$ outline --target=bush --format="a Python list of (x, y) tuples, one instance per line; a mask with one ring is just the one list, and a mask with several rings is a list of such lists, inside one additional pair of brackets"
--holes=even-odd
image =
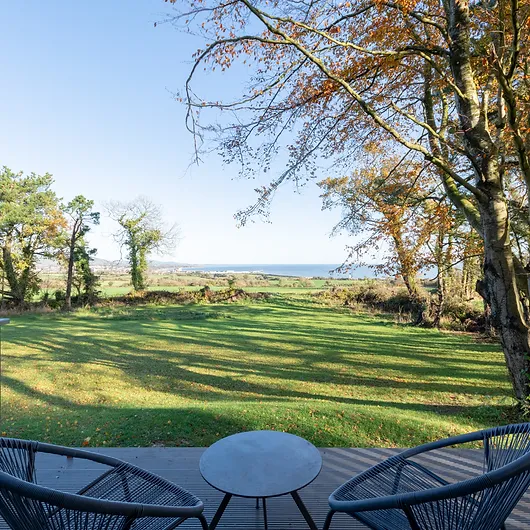
[[(420, 300), (412, 300), (406, 288), (396, 282), (381, 280), (359, 280), (346, 288), (334, 286), (330, 289), (314, 294), (322, 302), (335, 305), (341, 305), (354, 309), (375, 310), (398, 315), (399, 321), (410, 321), (416, 318), (419, 311), (424, 310), (425, 321), (421, 322), (422, 325), (432, 325), (433, 316), (429, 314), (428, 307), (436, 303), (436, 293), (430, 294), (424, 289), (420, 289)], [(457, 283), (453, 289), (449, 289), (444, 304), (441, 327), (448, 329), (475, 332), (485, 332), (485, 321), (483, 311), (476, 302), (463, 299), (459, 286)]]
[(54, 296), (56, 301), (59, 302), (64, 302), (66, 298), (66, 294), (65, 291), (59, 289), (55, 291)]

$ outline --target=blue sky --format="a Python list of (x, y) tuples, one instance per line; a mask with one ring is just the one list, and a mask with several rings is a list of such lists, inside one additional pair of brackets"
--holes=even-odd
[[(307, 186), (299, 195), (290, 183), (283, 186), (274, 199), (270, 223), (257, 222), (237, 229), (233, 216), (236, 211), (252, 203), (257, 182), (237, 179), (237, 166), (222, 167), (220, 158), (213, 154), (200, 165), (188, 169), (192, 153), (192, 140), (184, 125), (184, 108), (172, 99), (171, 92), (182, 88), (190, 67), (190, 56), (200, 44), (166, 24), (154, 28), (152, 24), (171, 12), (171, 7), (161, 0), (145, 0), (141, 2), (98, 0), (79, 2), (23, 0), (18, 2), (1, 2), (0, 6), (2, 82), (0, 86), (0, 163), (18, 171), (54, 174), (56, 192), (67, 201), (79, 193), (94, 200), (101, 210), (106, 200), (129, 200), (143, 194), (162, 206), (167, 222), (179, 224), (182, 238), (174, 253), (166, 258), (191, 263), (340, 263), (346, 255), (345, 246), (353, 241), (346, 236), (328, 237), (341, 212), (322, 212), (317, 186)], [(91, 240), (101, 258), (116, 259), (120, 251), (111, 238), (113, 224), (103, 216), (101, 226), (92, 232)], [(236, 73), (223, 79), (226, 86), (244, 82)]]

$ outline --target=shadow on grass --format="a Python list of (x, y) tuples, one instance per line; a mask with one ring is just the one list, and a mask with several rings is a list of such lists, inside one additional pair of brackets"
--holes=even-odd
[[(177, 392), (187, 380), (229, 392), (236, 391), (278, 398), (289, 397), (328, 399), (339, 402), (351, 402), (346, 398), (322, 396), (279, 387), (278, 382), (303, 382), (413, 390), (429, 392), (452, 392), (506, 396), (506, 387), (491, 384), (485, 389), (484, 382), (499, 383), (499, 372), (504, 373), (502, 360), (469, 358), (470, 354), (492, 352), (492, 346), (465, 342), (459, 337), (440, 334), (389, 336), (377, 334), (378, 323), (371, 321), (368, 331), (358, 330), (355, 324), (347, 331), (335, 326), (319, 331), (314, 322), (297, 324), (295, 317), (274, 322), (274, 326), (259, 325), (263, 314), (249, 308), (236, 307), (230, 323), (225, 320), (188, 321), (176, 320), (164, 327), (166, 320), (142, 321), (113, 320), (74, 317), (55, 326), (49, 319), (34, 320), (29, 328), (14, 328), (7, 340), (12, 343), (31, 347), (36, 353), (20, 356), (3, 354), (13, 365), (30, 361), (46, 365), (51, 360), (66, 363), (105, 365), (123, 370), (124, 376), (132, 379), (131, 383), (162, 391)], [(243, 380), (250, 375), (264, 376), (272, 381), (268, 386)], [(152, 346), (151, 341), (155, 344), (164, 339), (170, 349), (160, 349)], [(194, 368), (226, 373), (231, 375), (217, 375), (197, 372)], [(223, 395), (210, 395), (207, 399), (223, 399)], [(184, 384), (187, 395), (194, 391)], [(438, 344), (430, 344), (428, 339), (436, 340)]]
[[(67, 398), (60, 385), (67, 381), (69, 372), (83, 374), (100, 367), (116, 368), (131, 390), (160, 392), (181, 399), (184, 407), (191, 400), (216, 408), (215, 418), (223, 408), (232, 411), (224, 427), (199, 407), (191, 409), (210, 422), (202, 435), (192, 428), (193, 440), (212, 440), (248, 428), (236, 412), (251, 403), (266, 403), (296, 410), (322, 407), (328, 414), (327, 423), (340, 420), (329, 418), (329, 410), (336, 416), (343, 406), (356, 411), (370, 410), (364, 430), (368, 432), (378, 409), (384, 409), (380, 421), (386, 424), (398, 418), (407, 418), (420, 429), (420, 415), (429, 414), (448, 419), (459, 417), (463, 421), (488, 422), (499, 414), (476, 403), (509, 396), (506, 374), (496, 346), (474, 343), (467, 338), (421, 330), (400, 328), (388, 322), (377, 322), (371, 317), (351, 314), (295, 299), (276, 299), (251, 305), (136, 307), (109, 314), (25, 316), (15, 320), (3, 335), (10, 352), (4, 354), (3, 386), (34, 402), (41, 402), (47, 409), (55, 407), (77, 418), (90, 413), (108, 425), (102, 411), (119, 424), (127, 419), (128, 409), (123, 406), (83, 405)], [(48, 375), (52, 372), (59, 382), (53, 394), (42, 392), (23, 376), (24, 369), (30, 365)], [(312, 429), (310, 419), (295, 426), (296, 433), (311, 439), (324, 429), (321, 425)], [(332, 445), (349, 444), (342, 428), (321, 436), (321, 440), (332, 440)], [(470, 404), (468, 397), (454, 403), (440, 403), (439, 393), (476, 396)], [(256, 412), (248, 427), (262, 428), (270, 421)], [(187, 421), (187, 409), (175, 408), (174, 412), (179, 424)], [(293, 419), (286, 413), (284, 425), (292, 431)], [(134, 436), (131, 430), (127, 439), (133, 444)], [(112, 444), (121, 444), (113, 433)], [(112, 389), (104, 387), (103, 392), (112, 394)], [(36, 419), (41, 429), (46, 422)], [(33, 415), (31, 411), (24, 411), (24, 417)]]
[[(123, 407), (82, 405), (60, 397), (43, 394), (7, 377), (5, 384), (51, 406), (40, 410), (38, 406), (24, 412), (23, 422), (11, 421), (21, 412), (7, 404), (3, 405), (1, 427), (4, 435), (17, 438), (30, 439), (73, 446), (107, 447), (118, 446), (191, 446), (206, 447), (224, 437), (240, 432), (265, 429), (292, 432), (321, 447), (352, 447), (389, 446), (406, 447), (446, 436), (446, 431), (423, 414), (409, 415), (398, 414), (399, 410), (419, 412), (425, 412), (420, 405), (397, 403), (389, 404), (390, 411), (395, 407), (396, 415), (391, 415), (393, 422), (388, 422), (388, 410), (369, 406), (356, 415), (330, 416), (330, 408), (301, 407), (296, 413), (301, 416), (294, 420), (292, 411), (276, 408), (273, 420), (267, 419), (256, 409), (242, 410), (236, 407), (224, 408), (184, 407), (180, 408)], [(434, 406), (434, 412), (454, 415), (456, 411)], [(475, 407), (465, 407), (466, 413), (473, 414)], [(338, 422), (343, 429), (334, 428)]]
[[(444, 405), (387, 401), (353, 398), (337, 398), (315, 394), (299, 392), (278, 392), (271, 394), (267, 394), (268, 387), (256, 385), (256, 393), (262, 392), (259, 398), (259, 403), (274, 402), (292, 402), (292, 398), (296, 398), (351, 405), (379, 407), (404, 411), (433, 412), (438, 415), (451, 417), (460, 414), (470, 417), (474, 416), (484, 406), (458, 405), (442, 404)], [(50, 406), (73, 410), (78, 409), (86, 410), (88, 405), (80, 404), (55, 394), (44, 393), (14, 378), (4, 375), (2, 379), (2, 385), (16, 392), (45, 403)], [(205, 396), (204, 392), (195, 392), (191, 389), (188, 389), (187, 397), (199, 400), (204, 400)], [(214, 396), (209, 395), (211, 401), (218, 401)], [(219, 401), (226, 401), (226, 399), (220, 399)]]

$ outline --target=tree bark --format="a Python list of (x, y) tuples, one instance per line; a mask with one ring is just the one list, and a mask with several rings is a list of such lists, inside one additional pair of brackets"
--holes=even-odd
[(491, 309), (489, 305), (485, 299), (483, 299), (484, 311), (484, 331), (485, 335), (492, 338), (496, 336), (494, 328), (491, 319)]
[(442, 223), (437, 234), (436, 249), (435, 253), (438, 271), (437, 280), (437, 303), (434, 304), (434, 310), (433, 327), (440, 328), (441, 324), (441, 320), (444, 309), (446, 294), (446, 268), (449, 262), (446, 258), (450, 255), (450, 249), (445, 254), (443, 247), (445, 235)]
[(516, 398), (521, 402), (530, 396), (529, 373), (529, 360), (530, 350), (529, 329), (525, 318), (518, 287), (511, 241), (508, 209), (503, 187), (502, 168), (499, 163), (500, 153), (488, 130), (487, 116), (481, 108), (472, 64), (471, 43), (472, 27), (468, 0), (444, 0), (443, 4), (447, 15), (450, 43), (451, 70), (458, 90), (455, 97), (467, 155), (475, 170), (477, 186), (481, 193), (477, 198), (480, 215), (480, 230), (484, 245), (484, 279), (481, 291), (491, 308), (492, 322), (499, 335)]
[(529, 328), (524, 316), (524, 312), (517, 284), (510, 240), (508, 214), (506, 202), (501, 191), (490, 193), (490, 199), (485, 205), (481, 205), (481, 215), (483, 222), (484, 252), (485, 250), (483, 292), (491, 308), (491, 314), (492, 322), (500, 338), (506, 362), (516, 397), (521, 401), (527, 399), (530, 394), (529, 376), (530, 372), (530, 345)]

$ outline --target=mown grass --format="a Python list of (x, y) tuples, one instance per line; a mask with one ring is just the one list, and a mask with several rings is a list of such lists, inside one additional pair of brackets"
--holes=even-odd
[(476, 342), (472, 337), (396, 325), (383, 317), (320, 305), (308, 296), (277, 295), (261, 302), (208, 305), (122, 307), (15, 317), (3, 330), (1, 429), (4, 435), (42, 440), (69, 445), (112, 446), (148, 446), (154, 444), (193, 446), (206, 446), (220, 438), (239, 431), (259, 429), (283, 430), (298, 434), (321, 446), (409, 446), (449, 435), (504, 422), (510, 403), (510, 389), (499, 345)]

